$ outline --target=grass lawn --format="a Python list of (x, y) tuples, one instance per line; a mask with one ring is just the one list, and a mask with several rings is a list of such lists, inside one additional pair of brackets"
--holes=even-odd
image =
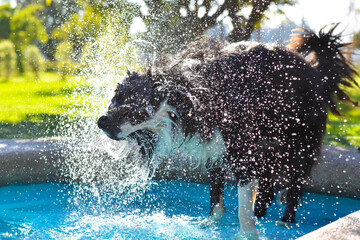
[(18, 76), (13, 78), (9, 81), (5, 82), (0, 80), (0, 138), (22, 138), (45, 137), (53, 136), (59, 134), (55, 130), (59, 120), (66, 121), (64, 116), (68, 108), (72, 107), (74, 98), (69, 98), (70, 94), (77, 90), (78, 86), (78, 82), (75, 77), (71, 77), (66, 81), (62, 81), (60, 76), (55, 73), (43, 73), (39, 80), (34, 80), (32, 75)]
[[(329, 122), (327, 125), (327, 134), (325, 135), (324, 144), (328, 145), (339, 146), (356, 147), (356, 148), (360, 147), (360, 106), (356, 107), (346, 104), (340, 104), (341, 112), (344, 116), (335, 116), (329, 113)], [(360, 104), (360, 88), (356, 88), (347, 89), (347, 91), (352, 98)], [(357, 81), (360, 86), (360, 77), (358, 77)]]
[[(60, 76), (54, 73), (44, 73), (39, 80), (32, 80), (32, 75), (24, 76), (18, 76), (7, 82), (0, 82), (0, 138), (23, 138), (46, 137), (55, 136), (61, 134), (56, 131), (58, 124), (65, 124), (64, 121), (72, 121), (70, 117), (64, 118), (65, 114), (69, 108), (74, 108), (74, 102), (79, 102), (74, 95), (70, 98), (70, 94), (87, 87), (75, 78), (70, 78), (66, 82), (61, 80)], [(344, 117), (337, 117), (330, 114), (327, 129), (327, 133), (323, 142), (327, 145), (351, 147), (360, 147), (360, 107), (353, 107), (343, 104), (341, 107)], [(360, 102), (360, 89), (355, 88), (348, 90), (353, 99)], [(79, 98), (84, 96), (80, 94), (76, 96)], [(80, 109), (83, 106), (76, 106)]]

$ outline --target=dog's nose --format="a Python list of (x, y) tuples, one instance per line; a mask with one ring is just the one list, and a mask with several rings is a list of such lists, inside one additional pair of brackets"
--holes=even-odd
[(100, 129), (104, 129), (106, 121), (107, 121), (108, 117), (106, 116), (101, 116), (98, 120), (98, 126)]

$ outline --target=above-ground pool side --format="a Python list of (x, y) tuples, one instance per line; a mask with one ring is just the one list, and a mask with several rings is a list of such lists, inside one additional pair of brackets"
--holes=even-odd
[(337, 221), (331, 223), (314, 231), (303, 236), (296, 240), (335, 240), (333, 239), (340, 240), (351, 240), (360, 239), (360, 211), (357, 211), (337, 220)]
[(61, 164), (62, 156), (61, 152), (62, 150), (58, 142), (63, 140), (56, 139), (12, 139), (10, 140), (0, 140), (0, 186), (12, 184), (26, 184), (53, 181), (58, 181), (62, 179), (62, 168)]
[[(67, 181), (64, 167), (66, 147), (75, 147), (69, 144), (65, 144), (66, 139), (23, 139), (19, 140), (14, 139), (10, 140), (0, 140), (0, 185), (16, 184), (17, 183), (23, 184), (53, 181)], [(360, 152), (356, 149), (337, 147), (323, 146), (321, 156), (315, 164), (305, 185), (305, 191), (319, 193), (343, 196), (360, 199)], [(171, 170), (167, 170), (166, 164), (160, 164), (156, 176), (171, 180), (180, 180), (207, 183), (207, 170), (200, 168), (193, 169), (193, 166), (187, 166), (186, 162), (181, 162), (181, 167), (176, 167), (177, 162), (173, 162)], [(101, 157), (105, 158), (108, 156), (104, 155)]]
[(311, 171), (310, 177), (306, 182), (305, 187), (305, 191), (334, 195), (344, 196), (353, 198), (360, 199), (360, 151), (354, 148), (332, 147), (323, 145), (319, 160), (316, 162)]

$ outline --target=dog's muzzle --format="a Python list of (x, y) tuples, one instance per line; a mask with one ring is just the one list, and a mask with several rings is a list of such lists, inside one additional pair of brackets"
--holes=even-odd
[(111, 124), (111, 119), (107, 116), (104, 115), (99, 118), (97, 122), (99, 128), (110, 138), (114, 140), (122, 140), (118, 138), (119, 133), (120, 135), (121, 129), (119, 128), (113, 124)]
[(106, 128), (108, 120), (108, 117), (106, 116), (101, 116), (98, 120), (98, 121), (97, 123), (99, 128), (103, 130)]

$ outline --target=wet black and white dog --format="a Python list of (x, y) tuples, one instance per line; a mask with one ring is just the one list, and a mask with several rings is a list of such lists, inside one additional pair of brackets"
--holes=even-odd
[[(224, 172), (230, 170), (238, 180), (240, 231), (256, 237), (255, 217), (264, 216), (274, 197), (274, 186), (281, 178), (288, 190), (286, 209), (281, 221), (294, 223), (296, 209), (301, 195), (304, 178), (318, 157), (326, 125), (328, 108), (334, 113), (338, 113), (336, 103), (340, 100), (351, 101), (347, 95), (340, 89), (339, 85), (351, 86), (356, 83), (352, 77), (355, 71), (346, 61), (340, 50), (345, 45), (340, 41), (339, 36), (333, 34), (336, 25), (327, 32), (320, 31), (319, 35), (304, 30), (293, 37), (292, 42), (287, 48), (279, 46), (247, 42), (228, 44), (209, 39), (200, 39), (175, 56), (164, 56), (158, 59), (148, 72), (143, 74), (132, 73), (118, 86), (107, 113), (98, 120), (98, 126), (111, 138), (117, 140), (133, 137), (138, 139), (142, 137), (156, 139), (149, 142), (143, 150), (153, 156), (166, 155), (174, 151), (181, 152), (209, 168), (210, 182), (211, 216), (217, 216), (225, 212), (223, 201)], [(258, 183), (257, 195), (253, 211), (252, 192), (255, 179)], [(303, 56), (313, 53), (313, 59), (309, 63)]]

